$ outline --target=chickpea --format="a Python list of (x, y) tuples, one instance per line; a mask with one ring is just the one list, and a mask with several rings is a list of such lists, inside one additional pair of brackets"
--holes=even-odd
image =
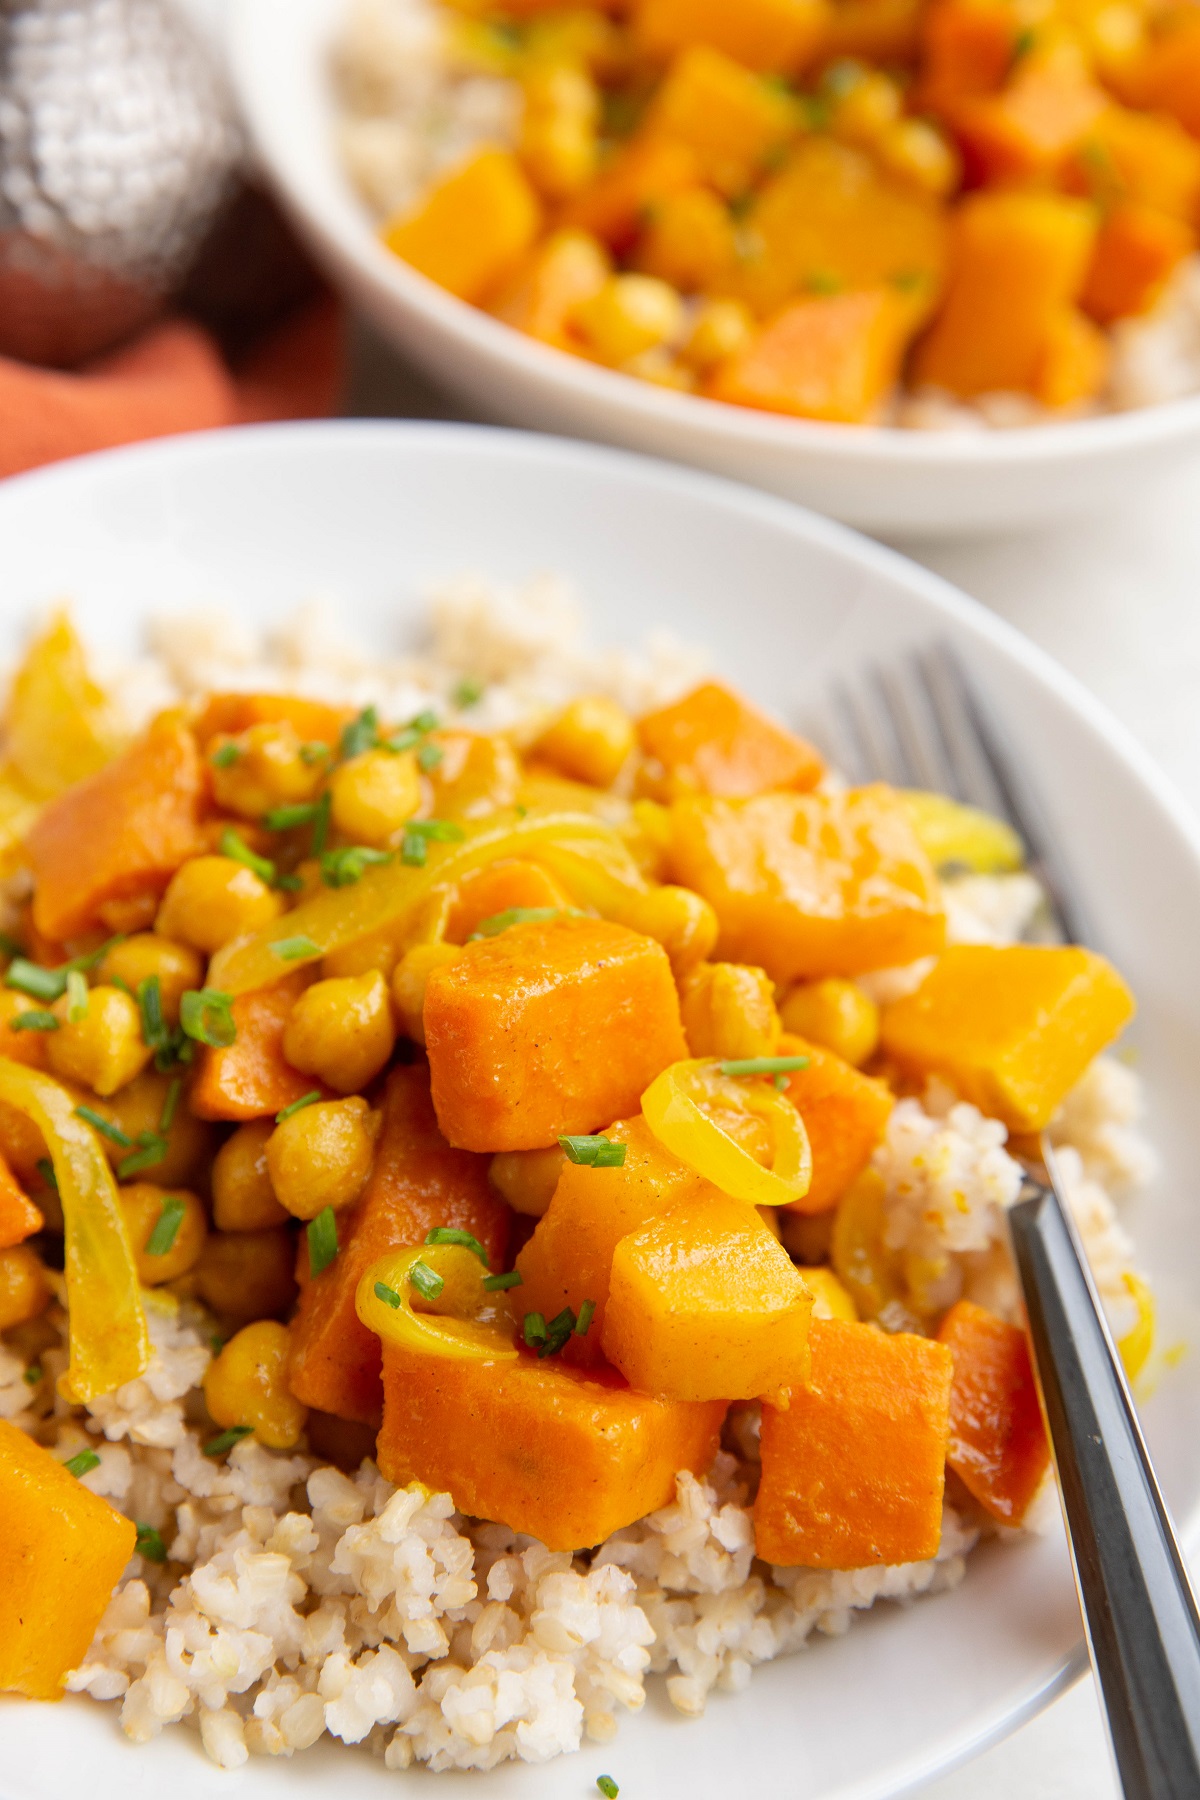
[(956, 188), (961, 172), (961, 162), (955, 146), (936, 126), (922, 119), (906, 118), (895, 121), (880, 137), (876, 149), (881, 160), (894, 172), (905, 177), (927, 192), (939, 197), (949, 195)]
[(97, 910), (98, 920), (108, 933), (127, 935), (139, 933), (152, 928), (159, 903), (157, 888), (143, 893), (113, 899), (98, 905)]
[(824, 1267), (804, 1268), (802, 1275), (814, 1299), (813, 1316), (819, 1319), (839, 1319), (849, 1322), (857, 1322), (858, 1314), (853, 1299), (847, 1289), (830, 1268)]
[(900, 117), (903, 97), (897, 83), (884, 73), (847, 60), (827, 70), (826, 83), (833, 99), (833, 132), (848, 141), (868, 146), (877, 144), (882, 134)]
[(289, 1213), (300, 1219), (310, 1220), (327, 1206), (338, 1209), (357, 1201), (370, 1172), (379, 1120), (359, 1095), (344, 1100), (313, 1103), (278, 1124), (268, 1141), (266, 1151), (269, 1172), (276, 1196)]
[(51, 1300), (52, 1290), (45, 1267), (37, 1253), (30, 1245), (21, 1244), (0, 1251), (0, 1333), (40, 1316)]
[(565, 199), (586, 185), (595, 171), (598, 151), (597, 136), (601, 100), (595, 83), (584, 69), (571, 61), (539, 59), (527, 70), (524, 81), (525, 101), (519, 148), (526, 168), (535, 185), (550, 199)]
[[(155, 1182), (167, 1189), (188, 1184), (203, 1172), (212, 1138), (212, 1128), (191, 1112), (181, 1091), (175, 1104), (173, 1117), (165, 1134), (159, 1131), (175, 1077), (164, 1076), (148, 1068), (109, 1099), (92, 1101), (95, 1110), (118, 1127), (129, 1138), (135, 1140), (145, 1131), (166, 1137), (167, 1149), (163, 1159), (146, 1172)], [(102, 1145), (114, 1169), (131, 1153), (129, 1149), (102, 1137)]]
[(96, 982), (111, 984), (123, 981), (135, 995), (140, 983), (154, 976), (158, 978), (164, 1020), (174, 1027), (178, 1022), (181, 995), (186, 991), (200, 988), (204, 971), (202, 960), (194, 949), (153, 932), (142, 932), (126, 939), (109, 950), (95, 972)]
[(709, 957), (717, 942), (719, 926), (716, 914), (709, 902), (688, 888), (668, 885), (651, 889), (638, 899), (622, 923), (653, 938), (663, 946), (678, 980)]
[(434, 969), (458, 958), (462, 953), (461, 947), (438, 942), (413, 946), (397, 964), (392, 981), (392, 997), (406, 1035), (416, 1043), (425, 1045), (423, 1011), (428, 980)]
[(404, 944), (409, 934), (409, 923), (405, 919), (399, 928), (394, 926), (372, 933), (341, 949), (330, 953), (322, 961), (321, 970), (323, 977), (340, 978), (362, 975), (376, 969), (389, 981), (403, 951)]
[(681, 1013), (692, 1056), (737, 1059), (770, 1056), (776, 1052), (782, 1028), (774, 1000), (774, 986), (763, 969), (734, 963), (703, 963), (681, 982)]
[(287, 1376), (290, 1347), (289, 1327), (269, 1319), (261, 1319), (244, 1327), (228, 1341), (206, 1371), (203, 1384), (206, 1405), (214, 1422), (226, 1428), (238, 1425), (251, 1425), (260, 1442), (272, 1449), (283, 1450), (293, 1448), (304, 1428), (308, 1409), (291, 1394)]
[[(151, 1287), (177, 1279), (195, 1266), (202, 1252), (208, 1229), (204, 1208), (196, 1195), (186, 1190), (170, 1190), (150, 1182), (135, 1182), (119, 1189), (121, 1202), (134, 1250), (139, 1279), (143, 1286)], [(172, 1218), (178, 1217), (170, 1243), (156, 1255), (149, 1248), (149, 1242), (165, 1216), (165, 1234), (169, 1236)]]
[(247, 819), (257, 819), (274, 807), (309, 802), (316, 794), (324, 775), (325, 759), (305, 761), (301, 740), (291, 721), (257, 723), (235, 736), (219, 736), (210, 744), (209, 757), (213, 793), (218, 805)]
[(378, 970), (358, 976), (318, 981), (299, 996), (286, 1022), (283, 1038), (283, 1054), (293, 1067), (322, 1081), (337, 1093), (357, 1093), (387, 1064), (395, 1044), (395, 1031), (387, 983)]
[(383, 750), (370, 750), (343, 763), (332, 774), (330, 784), (332, 822), (345, 837), (355, 843), (376, 846), (383, 844), (417, 811), (422, 800), (418, 763), (413, 752), (394, 753)]
[(267, 1166), (266, 1145), (275, 1128), (273, 1121), (264, 1118), (240, 1126), (222, 1146), (215, 1159), (212, 1174), (213, 1218), (219, 1230), (230, 1232), (254, 1231), (285, 1223), (289, 1215), (276, 1199)]
[(745, 348), (755, 330), (753, 315), (741, 302), (729, 299), (709, 299), (700, 304), (682, 351), (685, 360), (700, 371), (710, 370)]
[(531, 1217), (541, 1217), (548, 1209), (565, 1162), (565, 1154), (557, 1144), (550, 1147), (527, 1151), (503, 1152), (494, 1155), (489, 1166), (489, 1179), (492, 1185), (515, 1211)]
[(297, 1290), (294, 1271), (296, 1257), (294, 1237), (288, 1228), (278, 1227), (254, 1231), (210, 1232), (194, 1271), (196, 1289), (202, 1299), (217, 1313), (240, 1322), (283, 1314), (292, 1306)]
[(85, 1016), (70, 1020), (70, 996), (63, 994), (50, 1009), (60, 1022), (57, 1030), (47, 1034), (47, 1055), (51, 1071), (61, 1078), (81, 1083), (103, 1097), (113, 1094), (141, 1072), (154, 1053), (143, 1039), (138, 1005), (119, 988), (101, 984), (89, 989)]
[(445, 731), (431, 734), (430, 745), (443, 753), (441, 759), (428, 775), (433, 817), (454, 820), (478, 819), (517, 802), (524, 774), (512, 745), (503, 736), (462, 731)]
[(569, 778), (602, 788), (611, 787), (635, 745), (635, 728), (627, 713), (614, 702), (602, 696), (580, 698), (568, 705), (537, 743), (535, 752)]
[(236, 936), (253, 931), (276, 920), (284, 910), (283, 896), (269, 888), (254, 871), (234, 859), (216, 855), (202, 855), (185, 862), (172, 878), (155, 919), (155, 931), (166, 938), (175, 939), (210, 956)]
[(48, 1067), (47, 1033), (31, 1030), (12, 1031), (11, 1024), (13, 1019), (39, 1006), (39, 1002), (16, 990), (0, 988), (0, 1054), (33, 1068), (44, 1070)]
[(879, 1008), (854, 981), (831, 977), (819, 981), (798, 984), (785, 995), (781, 1005), (781, 1018), (785, 1030), (830, 1050), (858, 1068), (871, 1057), (878, 1045), (880, 1029)]
[(649, 275), (620, 274), (612, 276), (598, 293), (582, 302), (573, 313), (573, 321), (588, 349), (602, 362), (621, 365), (643, 352), (664, 345), (680, 336), (684, 320), (683, 304), (678, 291), (667, 283)]

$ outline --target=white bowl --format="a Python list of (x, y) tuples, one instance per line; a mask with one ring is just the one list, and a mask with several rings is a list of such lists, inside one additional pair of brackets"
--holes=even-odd
[(237, 0), (231, 9), (233, 70), (258, 153), (286, 208), (331, 279), (395, 346), (481, 417), (645, 451), (733, 476), (866, 529), (898, 535), (957, 535), (1029, 524), (1111, 504), (1130, 488), (1200, 449), (1200, 396), (1126, 414), (1030, 429), (947, 434), (829, 425), (777, 417), (656, 388), (539, 344), (446, 293), (385, 251), (338, 161), (327, 70), (329, 45), (345, 12), (345, 0)]
[[(1200, 1245), (1193, 1176), (1200, 1157), (1194, 1074), (1200, 1065), (1200, 839), (1161, 777), (1101, 708), (1039, 650), (936, 578), (887, 551), (778, 501), (687, 472), (588, 447), (469, 427), (341, 423), (198, 436), (81, 460), (0, 487), (0, 541), (4, 546), (0, 656), (15, 648), (32, 611), (71, 595), (84, 634), (101, 645), (132, 650), (146, 614), (217, 603), (262, 626), (316, 592), (337, 597), (347, 627), (388, 649), (414, 630), (426, 585), (469, 568), (508, 580), (556, 567), (579, 582), (603, 641), (635, 641), (656, 625), (711, 646), (716, 668), (786, 717), (865, 661), (943, 635), (957, 645), (1022, 742), (1096, 910), (1100, 932), (1141, 999), (1136, 1042), (1164, 1175), (1133, 1217), (1139, 1254), (1159, 1285), (1168, 1343), (1195, 1317)], [(817, 1639), (801, 1654), (760, 1669), (743, 1695), (715, 1695), (703, 1720), (684, 1721), (655, 1693), (641, 1716), (623, 1721), (617, 1743), (544, 1768), (508, 1765), (485, 1777), (439, 1776), (436, 1791), (450, 1800), (561, 1800), (609, 1769), (627, 1793), (660, 1800), (743, 1794), (751, 1784), (794, 1800), (883, 1800), (967, 1757), (1036, 1711), (1084, 1666), (1066, 1550), (1059, 1535), (980, 1549), (958, 1590), (903, 1611), (881, 1605), (841, 1639)], [(113, 1708), (71, 1698), (55, 1709), (0, 1698), (0, 1787), (6, 1800), (60, 1800), (84, 1781), (95, 1800), (209, 1799), (216, 1783), (257, 1800), (338, 1780), (347, 1793), (382, 1796), (396, 1781), (378, 1763), (331, 1748), (217, 1777), (190, 1733), (171, 1731), (143, 1750), (124, 1743)], [(1146, 1406), (1145, 1423), (1177, 1516), (1190, 1519), (1200, 1499), (1200, 1371), (1186, 1361)]]

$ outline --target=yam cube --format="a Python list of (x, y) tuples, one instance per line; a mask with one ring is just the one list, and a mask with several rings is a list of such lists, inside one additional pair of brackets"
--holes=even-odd
[(393, 219), (381, 232), (386, 247), (416, 270), (460, 298), (477, 304), (485, 300), (512, 272), (535, 241), (541, 224), (541, 207), (515, 156), (503, 150), (484, 149), (432, 187), (415, 212)]
[(605, 249), (592, 235), (575, 229), (557, 232), (538, 247), (490, 307), (498, 318), (527, 334), (563, 349), (570, 346), (569, 324), (576, 307), (599, 292), (611, 274), (611, 262)]
[(1097, 117), (1063, 170), (1065, 186), (1097, 200), (1106, 210), (1121, 201), (1151, 208), (1191, 224), (1200, 205), (1200, 146), (1174, 119), (1163, 115), (1138, 112), (1113, 104)]
[(65, 1677), (82, 1662), (113, 1590), (135, 1548), (136, 1526), (104, 1499), (92, 1493), (49, 1452), (16, 1427), (0, 1419), (0, 1518), (3, 1522), (3, 1578), (0, 1582), (0, 1690), (45, 1700), (61, 1698)]
[(727, 687), (711, 681), (694, 689), (678, 701), (642, 717), (637, 728), (643, 753), (660, 767), (663, 798), (671, 799), (691, 792), (743, 798), (775, 790), (807, 790), (816, 785), (825, 767), (819, 754), (811, 745), (784, 729)]
[(596, 1544), (673, 1499), (677, 1471), (705, 1472), (713, 1461), (726, 1408), (723, 1402), (693, 1403), (657, 1399), (632, 1392), (612, 1370), (583, 1373), (552, 1359), (540, 1360), (528, 1355), (497, 1364), (423, 1355), (386, 1345), (383, 1354), (385, 1395), (384, 1422), (378, 1441), (378, 1464), (386, 1478), (400, 1485), (416, 1479), (432, 1489), (448, 1491), (461, 1511), (537, 1537), (552, 1550), (579, 1550)]
[(1133, 998), (1119, 975), (1102, 955), (1076, 947), (959, 945), (947, 949), (917, 991), (883, 1010), (881, 1042), (886, 1053), (906, 1071), (916, 1075), (940, 1074), (967, 1100), (1016, 1131), (1035, 1132), (1044, 1128), (1095, 1056), (1117, 1036), (1134, 1012)]
[(917, 56), (921, 18), (925, 8), (922, 0), (838, 0), (829, 20), (821, 54), (830, 63), (847, 58), (893, 66), (914, 64)]
[(320, 742), (332, 747), (338, 746), (342, 731), (355, 715), (352, 709), (298, 696), (278, 693), (233, 693), (210, 695), (192, 728), (203, 749), (218, 735), (235, 735), (262, 723), (288, 723), (304, 742)]
[(1102, 325), (1152, 309), (1174, 269), (1195, 250), (1196, 236), (1191, 226), (1179, 219), (1146, 205), (1129, 203), (1116, 205), (1102, 220), (1081, 298), (1082, 307)]
[(191, 1110), (203, 1119), (244, 1121), (272, 1116), (313, 1090), (313, 1079), (295, 1070), (283, 1056), (283, 1035), (291, 1011), (307, 984), (307, 976), (297, 971), (271, 986), (237, 996), (231, 1009), (236, 1035), (230, 1046), (204, 1048), (190, 1099)]
[(885, 1083), (864, 1075), (830, 1050), (787, 1034), (780, 1041), (779, 1055), (806, 1055), (809, 1065), (789, 1075), (786, 1092), (804, 1121), (812, 1152), (813, 1172), (809, 1191), (788, 1211), (816, 1214), (831, 1209), (867, 1166), (886, 1129), (894, 1101)]
[(1019, 1527), (1049, 1468), (1050, 1452), (1025, 1332), (970, 1302), (960, 1301), (946, 1314), (937, 1337), (952, 1353), (953, 1367), (950, 1406), (950, 1434), (947, 1462), (985, 1511), (1005, 1525)]
[(451, 1144), (477, 1151), (523, 1150), (549, 1146), (562, 1134), (585, 1134), (637, 1110), (643, 1090), (668, 1064), (687, 1055), (676, 988), (665, 951), (648, 937), (604, 920), (564, 918), (515, 926), (492, 938), (467, 944), (462, 956), (433, 970), (425, 993), (424, 1022), (435, 1106), (441, 1129)]
[(705, 292), (722, 286), (737, 261), (738, 238), (736, 222), (726, 203), (708, 187), (695, 186), (664, 197), (645, 221), (633, 258), (636, 269), (666, 282), (683, 292)]
[(936, 112), (944, 111), (964, 97), (994, 93), (1003, 85), (1013, 66), (1020, 26), (1019, 18), (1007, 0), (940, 0), (940, 4), (926, 8), (922, 21), (923, 66), (921, 92), (924, 103)]
[(464, 944), (483, 923), (513, 909), (550, 909), (569, 910), (570, 903), (565, 893), (547, 870), (535, 863), (521, 859), (502, 859), (467, 874), (459, 884), (447, 917), (445, 935), (450, 944)]
[(1050, 321), (1032, 385), (1033, 395), (1049, 408), (1070, 406), (1098, 395), (1106, 383), (1111, 362), (1111, 348), (1107, 335), (1076, 308), (1065, 308)]
[(805, 66), (820, 48), (830, 13), (829, 0), (738, 0), (735, 5), (726, 0), (637, 0), (634, 25), (642, 46), (653, 55), (670, 54), (689, 45), (704, 44), (721, 51), (751, 69), (762, 72), (793, 72)]
[(799, 299), (774, 316), (746, 348), (719, 367), (707, 390), (714, 399), (770, 412), (844, 423), (867, 423), (898, 381), (902, 359), (917, 322), (906, 297), (891, 287)]
[(35, 821), (26, 838), (26, 852), (34, 881), (33, 922), (46, 939), (62, 941), (120, 920), (110, 909), (159, 898), (179, 865), (205, 848), (198, 821), (206, 781), (194, 735), (174, 716), (163, 713), (125, 753), (48, 804)]
[(0, 1251), (12, 1247), (42, 1229), (44, 1222), (43, 1215), (21, 1188), (4, 1158), (0, 1155)]
[(776, 983), (897, 965), (937, 951), (944, 939), (944, 916), (937, 881), (901, 796), (887, 786), (875, 785), (832, 794), (771, 794), (744, 800), (696, 797), (677, 801), (672, 808), (672, 864), (676, 879), (699, 892), (713, 906), (721, 926), (717, 954), (725, 959), (762, 966)]
[(665, 197), (694, 186), (701, 175), (697, 158), (686, 145), (663, 138), (639, 135), (618, 151), (585, 190), (565, 205), (562, 216), (565, 225), (587, 233), (618, 252), (630, 249), (648, 215)]
[(1082, 201), (1051, 193), (1000, 191), (969, 195), (955, 213), (949, 282), (942, 308), (915, 356), (915, 378), (966, 396), (994, 390), (1032, 390), (1052, 321), (1081, 294), (1096, 235), (1096, 211)]
[(1021, 69), (1003, 93), (956, 106), (950, 116), (972, 186), (1031, 179), (1053, 172), (1072, 149), (1083, 141), (1108, 103), (1104, 90), (1092, 82), (1081, 69), (1037, 65)]
[(752, 1399), (803, 1383), (808, 1377), (808, 1332), (813, 1298), (785, 1250), (754, 1208), (708, 1188), (622, 1239), (614, 1252), (602, 1336), (604, 1353), (638, 1391), (678, 1400)]
[(511, 1216), (508, 1207), (488, 1185), (486, 1160), (447, 1146), (436, 1125), (426, 1069), (415, 1065), (392, 1070), (385, 1089), (382, 1123), (372, 1171), (361, 1198), (350, 1211), (337, 1215), (339, 1247), (337, 1257), (315, 1278), (310, 1273), (307, 1243), (301, 1237), (297, 1265), (302, 1290), (293, 1326), (289, 1378), (294, 1393), (309, 1406), (365, 1423), (378, 1423), (383, 1401), (379, 1339), (357, 1319), (355, 1292), (365, 1270), (386, 1252), (423, 1242), (431, 1227), (446, 1226), (467, 1230), (484, 1245), (493, 1271), (504, 1267)]
[(568, 1307), (578, 1315), (585, 1302), (591, 1301), (595, 1310), (588, 1333), (570, 1338), (564, 1353), (570, 1360), (589, 1364), (601, 1361), (601, 1343), (612, 1261), (617, 1245), (627, 1235), (701, 1188), (701, 1178), (660, 1143), (639, 1113), (610, 1127), (605, 1135), (626, 1147), (625, 1161), (619, 1168), (565, 1164), (549, 1206), (515, 1263), (524, 1280), (512, 1295), (522, 1313), (539, 1312), (549, 1321)]
[(810, 1329), (811, 1372), (808, 1386), (791, 1389), (786, 1409), (764, 1401), (761, 1432), (762, 1476), (754, 1510), (756, 1554), (772, 1564), (843, 1570), (924, 1560), (936, 1554), (940, 1538), (952, 1371), (952, 1354), (941, 1344), (909, 1334), (887, 1335), (874, 1326), (813, 1319)]
[(705, 178), (722, 193), (733, 197), (744, 193), (782, 143), (795, 133), (799, 121), (795, 105), (781, 90), (766, 83), (730, 57), (701, 43), (682, 51), (673, 62), (655, 96), (646, 121), (646, 129), (691, 147)]
[(1151, 44), (1137, 72), (1139, 99), (1148, 110), (1170, 114), (1194, 137), (1200, 137), (1200, 21), (1182, 12), (1175, 26)]

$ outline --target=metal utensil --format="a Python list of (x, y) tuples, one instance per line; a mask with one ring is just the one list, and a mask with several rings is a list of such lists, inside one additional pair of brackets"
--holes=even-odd
[[(1023, 1192), (1009, 1214), (1013, 1250), (1026, 1304), (1031, 1344), (1054, 1455), (1089, 1649), (1104, 1704), (1113, 1756), (1127, 1800), (1196, 1800), (1200, 1795), (1200, 1616), (1177, 1540), (1140, 1430), (1126, 1381), (1054, 1165), (1053, 1151), (1043, 1138), (1040, 1163), (1028, 1163)], [(948, 648), (940, 646), (867, 672), (860, 687), (843, 686), (832, 695), (823, 736), (836, 762), (855, 779), (882, 778), (902, 786), (927, 787), (984, 807), (1008, 821), (1024, 840), (1031, 868), (1043, 882), (1059, 935), (1068, 942), (1093, 942), (1088, 910), (1019, 756)]]

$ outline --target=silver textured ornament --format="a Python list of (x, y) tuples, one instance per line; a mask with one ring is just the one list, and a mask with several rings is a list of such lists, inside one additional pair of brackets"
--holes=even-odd
[(0, 0), (0, 353), (63, 367), (108, 348), (150, 319), (186, 272), (229, 191), (242, 156), (242, 138), (224, 76), (173, 0)]

